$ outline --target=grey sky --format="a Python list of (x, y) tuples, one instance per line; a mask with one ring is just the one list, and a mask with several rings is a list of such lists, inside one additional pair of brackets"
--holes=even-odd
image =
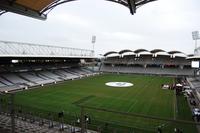
[(118, 51), (124, 49), (130, 49), (134, 50), (138, 48), (145, 48), (149, 50), (156, 48), (160, 48), (166, 50), (179, 50), (189, 54), (193, 53), (194, 47), (194, 42), (191, 36), (191, 32), (195, 30), (200, 30), (200, 0), (160, 0), (145, 5), (139, 8), (136, 14), (132, 16), (129, 12), (128, 8), (124, 7), (124, 6), (102, 0), (80, 0), (75, 2), (67, 3), (57, 7), (50, 12), (46, 21), (42, 21), (10, 13), (0, 16), (0, 40), (16, 41), (52, 45), (71, 47), (79, 48), (92, 49), (91, 39), (92, 35), (97, 35), (97, 40), (95, 47), (96, 55), (103, 54), (108, 51), (113, 50)]

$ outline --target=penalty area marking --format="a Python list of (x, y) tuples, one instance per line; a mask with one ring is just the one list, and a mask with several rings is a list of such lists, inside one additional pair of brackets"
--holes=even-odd
[(133, 84), (128, 82), (109, 82), (105, 83), (106, 86), (115, 87), (129, 87), (133, 86)]

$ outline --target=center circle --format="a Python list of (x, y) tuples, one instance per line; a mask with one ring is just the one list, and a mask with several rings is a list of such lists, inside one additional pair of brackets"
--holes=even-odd
[(130, 87), (134, 85), (132, 83), (124, 82), (109, 82), (105, 83), (106, 86), (115, 87)]

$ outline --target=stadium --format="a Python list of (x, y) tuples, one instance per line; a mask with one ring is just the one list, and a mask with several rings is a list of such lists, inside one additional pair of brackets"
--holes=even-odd
[[(189, 54), (178, 49), (166, 50), (155, 47), (149, 50), (147, 48), (133, 49), (125, 48), (118, 51), (108, 51), (101, 55), (101, 57), (96, 57), (94, 49), (76, 48), (22, 42), (8, 41), (0, 40), (0, 132), (24, 133), (119, 133), (195, 133), (200, 132), (200, 110), (199, 106), (200, 96), (199, 58), (200, 52), (200, 47), (196, 47), (194, 54)], [(46, 20), (49, 12), (55, 7), (74, 0), (48, 0), (36, 2), (19, 0), (13, 1), (8, 1), (4, 0), (0, 2), (0, 15), (10, 12), (42, 20)], [(107, 0), (112, 2), (117, 3), (129, 8), (131, 14), (135, 14), (137, 8), (155, 0)], [(91, 43), (95, 43), (95, 36)]]

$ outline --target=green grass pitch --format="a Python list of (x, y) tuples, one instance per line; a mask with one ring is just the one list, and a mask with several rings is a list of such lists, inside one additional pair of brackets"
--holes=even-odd
[[(45, 112), (59, 112), (64, 110), (67, 114), (74, 116), (80, 115), (80, 108), (73, 104), (78, 101), (83, 105), (94, 107), (107, 109), (130, 113), (136, 113), (151, 116), (174, 119), (176, 116), (175, 108), (174, 104), (175, 100), (174, 92), (171, 90), (165, 90), (161, 89), (161, 84), (172, 84), (175, 80), (174, 78), (154, 76), (132, 75), (120, 74), (122, 75), (114, 74), (104, 74), (102, 75), (84, 78), (80, 80), (66, 81), (66, 82), (54, 85), (50, 85), (26, 91), (18, 92), (16, 95), (16, 103), (25, 107), (30, 108), (36, 111), (41, 110)], [(164, 131), (165, 127), (168, 132), (172, 131), (173, 124), (161, 121), (157, 121), (139, 118), (133, 117), (135, 118), (120, 115), (102, 112), (91, 110), (86, 110), (87, 113), (92, 116), (93, 119), (100, 121), (95, 123), (98, 124), (102, 122), (109, 122), (118, 127), (122, 126), (126, 126), (131, 128), (146, 129), (150, 131), (155, 130), (157, 126), (162, 125)], [(116, 81), (132, 82), (135, 86), (124, 88), (117, 88), (105, 86), (105, 82)], [(187, 115), (191, 116), (190, 112), (186, 111)], [(191, 130), (190, 126), (188, 130)], [(88, 99), (85, 97), (90, 97)], [(82, 101), (80, 100), (86, 98)]]

